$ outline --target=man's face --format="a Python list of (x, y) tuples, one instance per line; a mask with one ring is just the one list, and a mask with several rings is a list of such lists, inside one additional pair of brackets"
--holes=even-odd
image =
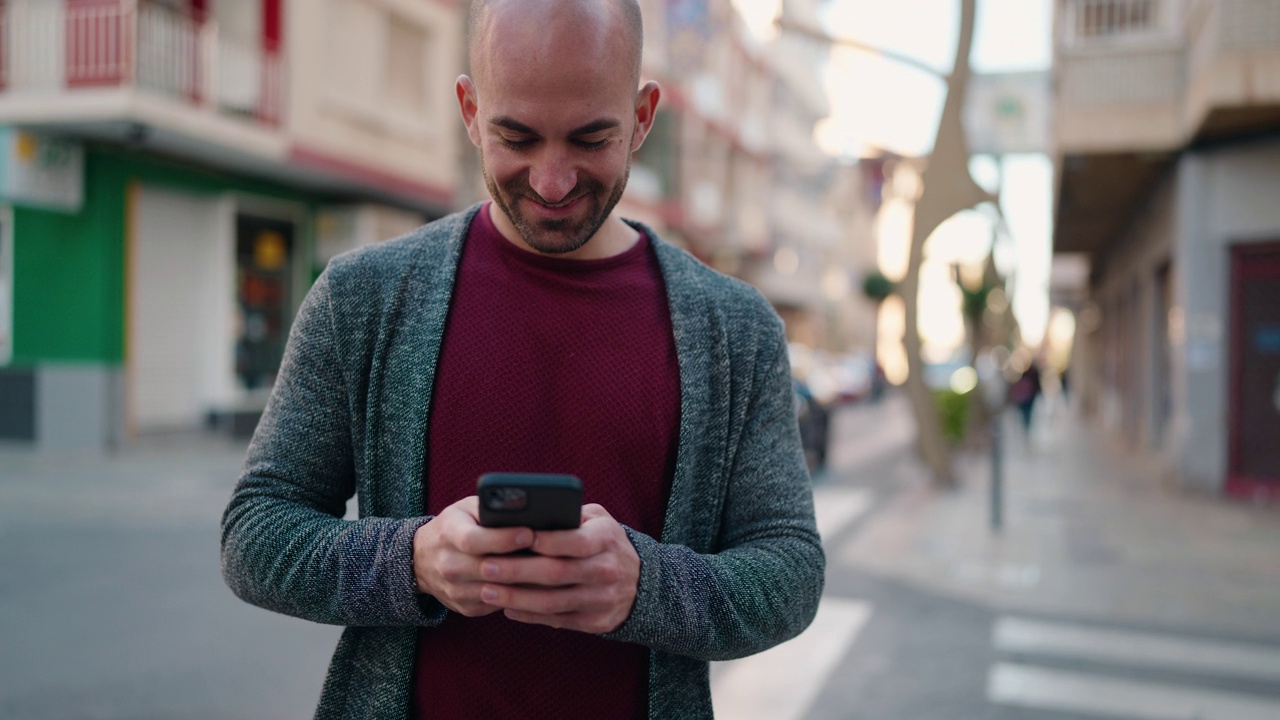
[[(532, 167), (540, 162), (522, 157), (535, 154), (531, 148), (520, 147), (525, 140), (501, 140), (493, 158), (481, 144), (482, 171), (487, 188), (495, 203), (507, 217), (526, 244), (538, 252), (550, 254), (570, 253), (584, 246), (602, 226), (623, 195), (630, 168), (630, 153), (625, 153), (620, 174), (616, 170), (616, 162), (585, 163), (577, 167), (543, 169)], [(600, 152), (591, 141), (574, 141), (569, 143), (589, 152)], [(559, 162), (553, 159), (545, 162), (551, 166)]]
[(601, 228), (620, 199), (628, 179), (631, 154), (643, 139), (637, 123), (637, 95), (632, 64), (618, 42), (554, 41), (557, 30), (525, 25), (515, 28), (500, 28), (491, 34), (474, 79), (459, 79), (458, 94), (471, 139), (480, 148), (485, 182), (496, 204), (530, 248), (542, 253), (565, 254), (581, 249)]

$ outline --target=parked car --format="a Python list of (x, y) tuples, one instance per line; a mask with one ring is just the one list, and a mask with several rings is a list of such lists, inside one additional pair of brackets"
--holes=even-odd
[(825, 467), (827, 455), (829, 422), (830, 413), (827, 407), (815, 397), (810, 388), (804, 381), (793, 378), (796, 414), (807, 467), (812, 474)]

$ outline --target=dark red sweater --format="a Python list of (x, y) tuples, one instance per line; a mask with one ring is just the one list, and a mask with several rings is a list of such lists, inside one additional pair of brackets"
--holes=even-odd
[[(430, 515), (475, 492), (476, 477), (490, 471), (573, 473), (584, 482), (584, 502), (602, 504), (620, 523), (660, 538), (675, 456), (679, 410), (678, 368), (667, 300), (658, 264), (646, 237), (617, 257), (583, 261), (537, 255), (505, 240), (491, 223), (488, 205), (475, 216), (462, 257), (436, 376), (428, 433), (426, 495)], [(514, 622), (497, 613), (478, 619), (450, 613), (442, 624), (419, 632), (413, 703), (418, 718), (641, 718), (647, 716), (648, 650), (641, 646), (603, 640), (595, 636)]]

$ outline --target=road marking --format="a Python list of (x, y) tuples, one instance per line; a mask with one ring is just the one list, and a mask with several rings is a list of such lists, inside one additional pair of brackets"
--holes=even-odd
[(817, 527), (821, 538), (826, 541), (833, 537), (868, 510), (872, 502), (872, 492), (862, 489), (821, 486), (813, 490)]
[(711, 688), (715, 716), (721, 720), (796, 720), (804, 716), (837, 664), (855, 640), (871, 614), (871, 607), (868, 603), (825, 597), (821, 600), (814, 622), (797, 637), (762, 653), (739, 660), (715, 664)]
[(992, 628), (992, 643), (1000, 651), (1045, 655), (1183, 670), (1221, 676), (1280, 681), (1280, 651), (1243, 643), (1187, 639), (1155, 634), (1105, 630), (1061, 623), (1042, 622), (1013, 617), (1001, 617)]
[(1280, 717), (1280, 701), (1238, 693), (1188, 689), (1152, 683), (1117, 680), (1089, 674), (1046, 669), (1020, 664), (998, 663), (988, 672), (987, 697), (991, 702), (1031, 708), (1046, 709), (1139, 720), (1274, 720)]

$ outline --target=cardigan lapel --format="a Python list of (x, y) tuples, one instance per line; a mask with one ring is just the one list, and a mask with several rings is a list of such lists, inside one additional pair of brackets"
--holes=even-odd
[(457, 270), (470, 223), (480, 204), (462, 212), (425, 227), (429, 235), (414, 247), (414, 257), (407, 272), (399, 279), (383, 325), (379, 328), (372, 363), (369, 401), (368, 465), (371, 469), (370, 515), (390, 517), (422, 516), (427, 508), (424, 488), (426, 437), (434, 380)]
[(685, 252), (665, 242), (649, 228), (633, 222), (652, 239), (663, 277), (669, 304), (680, 377), (680, 415), (677, 457), (661, 542), (685, 544), (698, 552), (711, 552), (719, 530), (720, 504), (724, 494), (719, 487), (727, 481), (727, 459), (730, 369), (724, 314), (708, 298), (711, 294), (704, 286), (706, 269)]

